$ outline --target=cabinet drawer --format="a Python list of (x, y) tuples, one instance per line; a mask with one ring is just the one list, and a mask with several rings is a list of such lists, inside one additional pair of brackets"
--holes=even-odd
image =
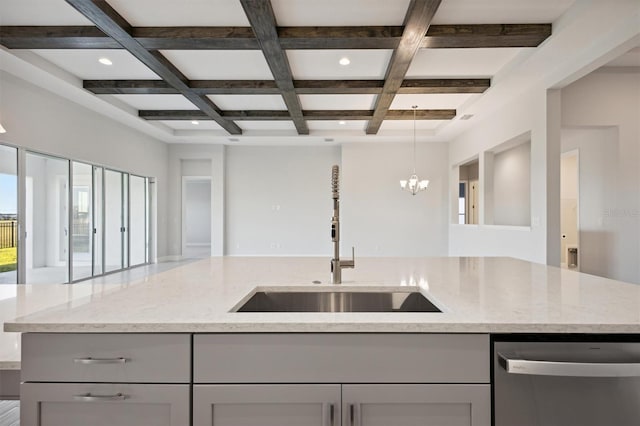
[(199, 383), (489, 383), (489, 336), (484, 334), (202, 334), (194, 336), (194, 382)]
[(22, 335), (22, 381), (45, 382), (103, 382), (118, 383), (122, 382), (171, 383), (188, 383), (190, 379), (190, 336), (185, 334), (81, 334), (27, 333)]
[(190, 385), (129, 384), (69, 384), (47, 383), (26, 383), (21, 385), (21, 424), (27, 426), (88, 426), (185, 426), (189, 424), (190, 406)]

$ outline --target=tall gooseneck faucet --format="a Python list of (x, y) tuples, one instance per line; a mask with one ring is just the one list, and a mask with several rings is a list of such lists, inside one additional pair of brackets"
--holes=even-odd
[(340, 221), (339, 198), (339, 166), (335, 164), (332, 168), (332, 187), (333, 209), (333, 216), (331, 222), (331, 236), (334, 247), (334, 253), (331, 262), (332, 284), (338, 284), (342, 283), (341, 272), (342, 268), (354, 268), (355, 264), (355, 251), (352, 246), (352, 260), (340, 260)]

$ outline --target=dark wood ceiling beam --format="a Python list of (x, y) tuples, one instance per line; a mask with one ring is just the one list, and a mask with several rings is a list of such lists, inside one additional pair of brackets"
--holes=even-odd
[(102, 31), (116, 41), (125, 49), (143, 63), (172, 87), (176, 89), (197, 107), (231, 134), (241, 134), (242, 130), (234, 123), (222, 117), (217, 107), (210, 99), (191, 90), (187, 78), (178, 70), (163, 56), (157, 51), (149, 51), (132, 37), (132, 28), (126, 20), (121, 16), (104, 0), (65, 0), (92, 22)]
[[(308, 120), (370, 120), (373, 116), (375, 110), (303, 110), (303, 116)], [(259, 110), (242, 110), (240, 111), (223, 111), (222, 115), (226, 118), (236, 121), (248, 120), (255, 121), (292, 121), (287, 111)], [(181, 120), (210, 120), (204, 113), (198, 110), (139, 110), (139, 116), (147, 120), (164, 120), (168, 121)], [(454, 118), (457, 110), (447, 109), (441, 110), (416, 110), (416, 120), (449, 120)], [(413, 120), (413, 110), (389, 110), (385, 119), (390, 120)]]
[[(420, 45), (424, 48), (535, 47), (551, 35), (551, 24), (478, 24), (474, 25), (432, 25)], [(146, 50), (259, 50), (259, 43), (250, 27), (131, 27), (131, 34)], [(285, 49), (393, 49), (398, 46), (402, 33), (403, 26), (375, 26), (371, 27), (281, 27), (277, 29), (280, 45)], [(31, 49), (120, 49), (120, 45), (97, 28), (90, 26), (1, 26), (0, 31), (0, 43), (8, 48)]]
[(387, 114), (394, 98), (401, 86), (411, 63), (416, 54), (436, 12), (442, 0), (411, 0), (405, 19), (402, 38), (398, 46), (394, 51), (387, 68), (383, 90), (377, 97), (374, 109), (374, 115), (367, 125), (366, 134), (376, 134)]
[(245, 13), (260, 45), (262, 51), (267, 62), (296, 128), (299, 134), (303, 135), (308, 134), (309, 130), (302, 113), (302, 107), (294, 86), (292, 73), (287, 56), (279, 40), (275, 16), (270, 0), (240, 0)]
[(422, 43), (421, 47), (426, 48), (489, 48), (512, 47), (536, 47), (552, 34), (552, 24), (487, 24), (485, 25), (435, 25), (430, 27), (425, 38)]
[[(482, 93), (490, 87), (490, 79), (407, 79), (402, 84), (397, 93), (410, 94)], [(294, 86), (297, 94), (380, 94), (384, 84), (384, 80), (294, 80)], [(230, 94), (234, 95), (247, 94), (259, 95), (280, 93), (274, 81), (270, 80), (190, 80), (190, 88), (201, 95), (212, 94)], [(180, 92), (161, 80), (84, 80), (83, 87), (95, 94), (179, 94)]]

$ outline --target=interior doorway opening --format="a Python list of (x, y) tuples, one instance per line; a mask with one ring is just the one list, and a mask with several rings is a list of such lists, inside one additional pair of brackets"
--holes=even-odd
[(211, 177), (201, 176), (183, 176), (182, 205), (182, 258), (202, 258), (211, 256), (211, 251), (212, 239), (211, 232), (212, 228), (211, 224), (212, 220), (212, 199), (211, 197), (212, 185)]
[(572, 150), (562, 154), (561, 163), (561, 267), (578, 270), (580, 266), (579, 257), (580, 252), (579, 247), (579, 159), (578, 150)]

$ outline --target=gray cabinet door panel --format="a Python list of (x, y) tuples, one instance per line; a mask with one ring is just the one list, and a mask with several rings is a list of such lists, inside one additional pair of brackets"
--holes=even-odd
[(286, 425), (305, 426), (340, 426), (340, 385), (195, 385), (193, 392), (193, 426), (282, 426)]
[(453, 385), (441, 384), (439, 385), (344, 385), (342, 398), (343, 402), (343, 426), (490, 426), (490, 385)]
[(191, 349), (190, 334), (86, 334), (24, 333), (22, 337), (22, 381), (43, 382), (65, 382), (180, 383), (190, 382)]
[(21, 389), (21, 425), (28, 426), (183, 426), (189, 425), (189, 385), (164, 385), (152, 384), (148, 385), (114, 384), (65, 384), (43, 383), (25, 383)]
[(489, 335), (481, 334), (317, 334), (199, 334), (194, 336), (194, 382), (199, 383), (431, 383), (489, 383)]

